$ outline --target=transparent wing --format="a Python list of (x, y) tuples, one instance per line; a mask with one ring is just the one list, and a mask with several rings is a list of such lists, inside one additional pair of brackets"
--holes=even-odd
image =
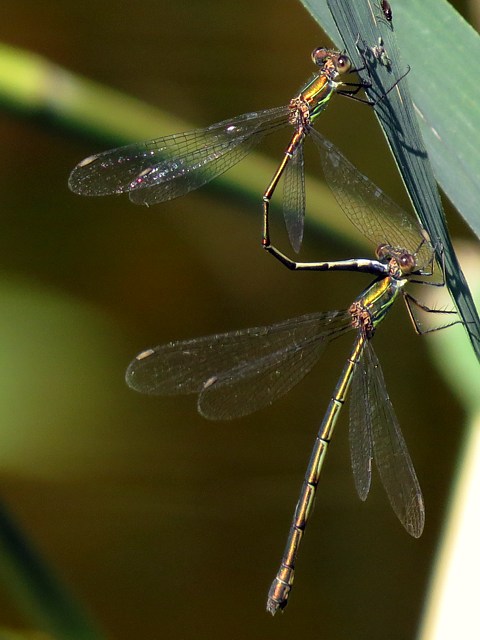
[(198, 407), (201, 414), (211, 419), (227, 419), (248, 414), (271, 403), (285, 393), (304, 377), (318, 359), (326, 343), (351, 329), (351, 316), (347, 311), (309, 314), (265, 327), (259, 327), (183, 341), (174, 342), (142, 352), (127, 368), (126, 379), (129, 386), (140, 392), (158, 395), (187, 394), (199, 394)]
[(96, 196), (118, 194), (128, 192), (135, 203), (150, 204), (171, 199), (183, 195), (207, 182), (228, 169), (240, 160), (267, 134), (288, 124), (288, 107), (280, 107), (246, 114), (200, 129), (121, 147), (91, 156), (80, 162), (70, 175), (69, 186), (73, 192), (83, 195)]
[(409, 534), (416, 538), (421, 535), (424, 527), (425, 511), (421, 489), (391, 402), (387, 392), (380, 364), (369, 341), (367, 341), (364, 350), (363, 357), (357, 368), (360, 372), (355, 374), (364, 376), (368, 381), (368, 403), (365, 403), (365, 421), (371, 434), (375, 463), (393, 510)]
[(296, 148), (290, 160), (287, 164), (285, 170), (283, 186), (283, 210), (286, 227), (291, 245), (295, 252), (299, 252), (302, 244), (304, 229), (305, 203), (304, 155), (302, 142)]
[(377, 246), (386, 243), (396, 248), (405, 249), (416, 256), (418, 268), (426, 267), (431, 263), (433, 248), (426, 238), (424, 230), (415, 216), (401, 209), (378, 187), (354, 167), (336, 147), (315, 129), (311, 129), (310, 134), (318, 149), (325, 178), (344, 213), (363, 235)]
[(363, 362), (359, 361), (355, 369), (350, 390), (350, 414), (349, 435), (351, 462), (356, 490), (361, 500), (365, 501), (370, 490), (373, 453), (370, 422), (368, 418), (370, 410), (369, 403), (369, 378)]

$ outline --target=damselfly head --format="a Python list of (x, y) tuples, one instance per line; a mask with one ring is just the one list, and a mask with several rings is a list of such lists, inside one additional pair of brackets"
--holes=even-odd
[(351, 71), (352, 67), (349, 57), (345, 54), (337, 51), (324, 48), (316, 48), (312, 53), (312, 62), (322, 69), (325, 67), (330, 67), (340, 74), (345, 74)]
[(402, 275), (407, 275), (415, 271), (417, 264), (415, 256), (404, 249), (399, 249), (385, 243), (378, 246), (376, 250), (376, 256), (381, 262), (390, 263), (394, 272), (398, 268)]

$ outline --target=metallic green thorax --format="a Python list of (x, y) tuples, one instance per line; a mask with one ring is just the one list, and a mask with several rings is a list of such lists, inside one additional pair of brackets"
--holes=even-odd
[(314, 77), (302, 90), (299, 96), (299, 100), (308, 105), (310, 122), (314, 121), (326, 107), (336, 89), (337, 84), (329, 77), (325, 75)]
[(371, 338), (377, 325), (382, 321), (399, 294), (402, 287), (406, 284), (407, 280), (403, 278), (399, 279), (391, 277), (386, 277), (376, 281), (367, 288), (353, 303), (350, 308), (354, 326), (358, 328), (363, 328), (367, 338)]

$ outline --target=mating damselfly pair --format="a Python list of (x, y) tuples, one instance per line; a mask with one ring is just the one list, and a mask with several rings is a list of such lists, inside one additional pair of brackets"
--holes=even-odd
[[(436, 251), (417, 219), (401, 209), (361, 173), (312, 125), (335, 92), (356, 96), (362, 85), (343, 82), (338, 79), (353, 71), (347, 55), (319, 47), (311, 55), (319, 70), (287, 106), (247, 114), (201, 129), (115, 149), (86, 158), (72, 172), (69, 183), (73, 191), (86, 195), (107, 195), (127, 192), (134, 203), (152, 204), (181, 196), (213, 179), (239, 161), (267, 134), (290, 125), (294, 130), (283, 159), (263, 195), (263, 246), (290, 269), (360, 271), (374, 275), (374, 281), (343, 311), (313, 313), (268, 326), (252, 328), (168, 344), (143, 351), (131, 362), (126, 375), (127, 383), (138, 391), (151, 394), (198, 394), (198, 412), (210, 419), (228, 419), (246, 415), (273, 402), (300, 381), (313, 367), (329, 342), (352, 330), (357, 337), (332, 396), (316, 440), (293, 519), (284, 556), (268, 597), (267, 608), (272, 614), (286, 606), (292, 584), (299, 545), (312, 508), (323, 460), (339, 413), (351, 384), (350, 419), (351, 462), (357, 491), (363, 501), (368, 496), (374, 460), (393, 509), (405, 529), (415, 538), (421, 535), (424, 524), (424, 505), (420, 487), (386, 388), (380, 365), (371, 344), (372, 336), (396, 299), (402, 295), (413, 320), (415, 304), (425, 308), (403, 290), (407, 282), (431, 283)], [(347, 218), (374, 244), (376, 259), (357, 259), (308, 263), (293, 261), (271, 244), (269, 229), (269, 204), (282, 177), (284, 181), (284, 215), (290, 241), (296, 252), (300, 249), (303, 236), (305, 203), (303, 141), (310, 136), (319, 152), (324, 175)]]

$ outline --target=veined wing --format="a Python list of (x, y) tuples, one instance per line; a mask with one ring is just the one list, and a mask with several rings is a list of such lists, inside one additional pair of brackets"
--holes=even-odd
[[(69, 176), (69, 188), (80, 195), (101, 196), (129, 192), (132, 200), (137, 203), (150, 204), (171, 199), (183, 195), (207, 182), (228, 169), (240, 160), (267, 134), (288, 124), (288, 107), (281, 107), (257, 112), (249, 113), (211, 125), (205, 128), (172, 135), (145, 142), (132, 144), (91, 156), (81, 161)], [(178, 186), (168, 185), (170, 181), (178, 182)]]
[(198, 411), (209, 419), (228, 419), (249, 414), (271, 403), (289, 390), (303, 378), (313, 366), (328, 342), (351, 329), (351, 317), (348, 311), (334, 311), (306, 315), (264, 327), (258, 327), (183, 341), (174, 342), (141, 352), (128, 368), (126, 378), (128, 385), (139, 392), (158, 395), (198, 394)]
[(283, 186), (283, 212), (290, 243), (295, 252), (299, 252), (302, 244), (304, 229), (305, 203), (305, 189), (304, 166), (303, 141), (295, 149), (291, 159), (287, 164), (285, 170)]
[(311, 128), (310, 134), (319, 152), (325, 178), (344, 213), (363, 235), (377, 246), (386, 243), (395, 248), (404, 249), (416, 256), (418, 269), (424, 268), (431, 264), (433, 249), (420, 223), (414, 215), (403, 210), (397, 205), (378, 187), (354, 167), (336, 147), (316, 130)]
[(364, 363), (359, 361), (354, 371), (350, 393), (350, 407), (349, 436), (351, 463), (355, 485), (359, 498), (363, 501), (367, 499), (371, 484), (371, 473), (373, 456), (371, 430), (369, 416), (370, 412), (369, 379)]
[[(382, 482), (393, 510), (408, 533), (414, 537), (419, 537), (423, 531), (425, 516), (425, 510), (421, 489), (392, 405), (386, 389), (383, 373), (370, 341), (367, 341), (360, 361), (354, 374), (354, 386), (363, 387), (366, 394), (364, 402), (358, 407), (359, 418), (358, 425), (359, 431), (350, 441), (355, 443), (355, 452), (352, 448), (352, 466), (355, 476), (355, 481), (360, 497), (367, 498), (370, 479), (372, 453)], [(363, 433), (360, 432), (363, 424)]]

